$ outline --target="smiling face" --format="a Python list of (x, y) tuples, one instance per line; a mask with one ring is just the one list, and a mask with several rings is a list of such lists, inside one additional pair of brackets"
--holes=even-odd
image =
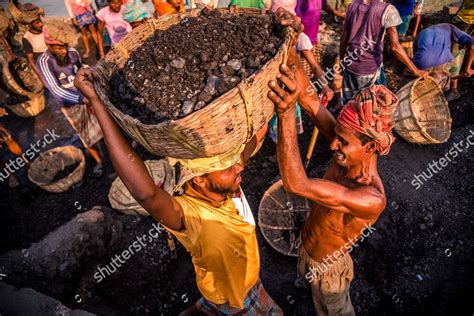
[(360, 136), (354, 131), (345, 127), (338, 123), (337, 122), (335, 129), (336, 135), (329, 148), (334, 151), (334, 158), (339, 165), (346, 167), (360, 164), (363, 161), (371, 158), (375, 152), (375, 147), (373, 141), (362, 142), (360, 138), (366, 138)]
[(212, 172), (198, 177), (195, 182), (196, 184), (213, 193), (224, 195), (232, 194), (238, 192), (242, 179), (241, 174), (244, 169), (240, 163), (237, 163), (232, 166), (224, 170)]

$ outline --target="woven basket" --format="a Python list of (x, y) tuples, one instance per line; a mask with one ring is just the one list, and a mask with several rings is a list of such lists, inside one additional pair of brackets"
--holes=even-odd
[(437, 144), (446, 142), (450, 138), (452, 120), (450, 114), (448, 103), (445, 98), (441, 89), (431, 77), (426, 80), (419, 78), (407, 84), (398, 91), (399, 105), (395, 114), (395, 123), (394, 127), (397, 133), (409, 142), (423, 144)]
[(287, 192), (283, 189), (283, 185), (281, 179), (270, 187), (264, 194), (259, 206), (258, 215), (259, 226), (262, 233), (267, 242), (276, 250), (282, 254), (295, 257), (298, 256), (297, 243), (301, 228), (308, 217), (311, 207), (310, 202), (304, 198)]
[[(107, 82), (114, 71), (124, 66), (133, 51), (158, 29), (164, 30), (177, 23), (182, 19), (197, 15), (198, 9), (178, 15), (167, 16), (157, 19), (151, 19), (135, 29), (116, 45), (112, 49), (100, 63), (98, 69), (103, 75), (101, 81), (95, 83), (95, 89), (108, 110), (117, 122), (127, 134), (152, 153), (161, 156), (192, 159), (220, 155), (234, 150), (251, 139), (255, 133), (267, 124), (274, 112), (274, 105), (267, 95), (270, 90), (268, 86), (268, 81), (275, 78), (279, 72), (279, 67), (287, 58), (287, 51), (291, 38), (289, 31), (276, 56), (269, 61), (257, 72), (248, 78), (240, 82), (238, 86), (227, 92), (203, 108), (181, 119), (163, 122), (157, 125), (151, 125), (143, 124), (137, 119), (123, 113), (111, 103), (108, 97), (110, 93)], [(248, 10), (238, 10), (242, 13), (261, 14), (260, 10)], [(224, 12), (231, 12), (226, 9), (219, 9)]]
[[(32, 183), (49, 192), (58, 193), (66, 191), (75, 184), (82, 180), (85, 170), (85, 157), (81, 150), (73, 146), (65, 146), (63, 147), (56, 147), (41, 154), (40, 157), (33, 161), (28, 172), (28, 177)], [(54, 182), (51, 182), (57, 173), (62, 171), (67, 166), (75, 163), (79, 161), (79, 164), (75, 170), (66, 177)]]
[[(33, 76), (32, 81), (36, 81), (35, 83), (35, 87), (39, 87), (34, 91), (29, 91), (21, 87), (17, 82), (11, 72), (8, 66), (8, 62), (6, 62), (2, 57), (2, 77), (4, 82), (8, 89), (14, 93), (19, 95), (28, 97), (31, 99), (35, 98), (38, 93), (42, 92), (42, 86), (41, 81), (37, 74), (32, 69), (29, 73), (30, 76)], [(26, 59), (19, 57), (15, 57), (18, 58), (24, 59), (24, 62), (27, 63)]]
[(35, 95), (27, 101), (19, 104), (13, 105), (7, 105), (8, 109), (18, 116), (23, 118), (32, 117), (37, 115), (43, 111), (45, 107), (45, 97), (43, 93)]
[[(314, 74), (311, 66), (301, 53), (300, 56), (301, 63), (305, 72), (309, 79), (314, 79)], [(322, 52), (322, 47), (317, 45), (314, 45), (312, 51), (316, 60), (319, 64), (321, 64)]]
[[(148, 212), (133, 198), (131, 194), (125, 186), (122, 180), (118, 176), (112, 184), (108, 195), (108, 199), (112, 207), (116, 210), (126, 214), (135, 215), (150, 216)], [(163, 160), (148, 160), (144, 162), (147, 169), (155, 184), (171, 194), (173, 194), (175, 183), (175, 173), (174, 168), (171, 167), (166, 160), (162, 159)]]
[(10, 13), (15, 22), (20, 23), (24, 23), (23, 18), (23, 14), (21, 10), (14, 4), (12, 0), (9, 0), (7, 6)]

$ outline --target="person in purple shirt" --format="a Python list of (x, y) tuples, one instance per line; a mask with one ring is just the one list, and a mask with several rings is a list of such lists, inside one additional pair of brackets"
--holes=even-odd
[(447, 101), (452, 101), (461, 97), (458, 88), (458, 79), (453, 79), (450, 86), (450, 77), (455, 77), (459, 75), (464, 62), (466, 49), (459, 50), (455, 48), (456, 44), (469, 49), (464, 74), (465, 77), (470, 77), (473, 72), (471, 68), (474, 57), (474, 37), (462, 31), (454, 25), (446, 23), (442, 23), (428, 27), (419, 34), (414, 44), (415, 51), (413, 61), (418, 68), (428, 71), (438, 82), (445, 92), (450, 91), (446, 96)]
[(77, 73), (82, 66), (79, 53), (73, 48), (68, 48), (68, 44), (73, 38), (72, 31), (67, 32), (67, 26), (63, 24), (50, 22), (43, 27), (44, 39), (48, 49), (43, 54), (39, 56), (36, 62), (38, 71), (46, 87), (61, 107), (61, 111), (65, 116), (68, 122), (77, 133), (84, 146), (96, 162), (93, 173), (97, 178), (103, 174), (103, 169), (100, 146), (99, 142), (103, 137), (101, 129), (96, 117), (88, 111), (86, 104), (88, 101), (77, 89), (74, 85), (74, 80)]
[(348, 9), (341, 39), (340, 51), (339, 55), (341, 62), (340, 67), (343, 71), (343, 92), (342, 105), (346, 104), (356, 93), (365, 88), (377, 84), (387, 85), (385, 74), (383, 68), (383, 46), (385, 34), (387, 32), (393, 53), (397, 59), (404, 63), (413, 74), (424, 78), (428, 77), (428, 73), (417, 68), (407, 54), (399, 42), (396, 26), (402, 22), (398, 12), (394, 6), (388, 3), (385, 3), (380, 0), (354, 0)]
[(304, 26), (303, 32), (309, 37), (313, 46), (313, 51), (315, 55), (316, 59), (320, 64), (321, 60), (321, 48), (318, 44), (318, 36), (321, 12), (322, 8), (328, 13), (341, 18), (344, 19), (345, 15), (344, 13), (341, 13), (328, 5), (327, 0), (297, 0), (295, 11), (297, 16), (301, 17), (301, 21)]

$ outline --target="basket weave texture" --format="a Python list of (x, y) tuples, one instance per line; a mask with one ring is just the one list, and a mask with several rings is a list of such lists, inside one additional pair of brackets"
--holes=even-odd
[[(41, 81), (37, 74), (30, 67), (31, 71), (27, 75), (32, 76), (30, 79), (31, 82), (34, 83), (34, 91), (29, 91), (23, 88), (17, 83), (12, 74), (8, 66), (8, 62), (1, 58), (2, 66), (2, 77), (4, 82), (8, 89), (17, 94), (23, 96), (34, 98), (38, 93), (42, 93), (42, 86)], [(24, 62), (27, 63), (26, 59), (22, 58), (20, 59), (24, 59)]]
[(311, 204), (307, 199), (285, 191), (281, 179), (270, 187), (264, 194), (259, 206), (258, 215), (258, 220), (260, 229), (265, 239), (274, 249), (283, 254), (289, 256), (298, 256), (298, 238), (302, 227), (310, 212)]
[[(112, 184), (108, 196), (109, 201), (112, 207), (116, 210), (126, 214), (135, 215), (150, 216), (150, 214), (133, 198), (131, 194), (125, 186), (122, 180), (118, 176)], [(170, 166), (166, 160), (162, 159), (163, 160), (148, 160), (144, 162), (147, 169), (155, 184), (171, 194), (172, 195), (175, 183), (175, 173), (174, 168)]]
[[(72, 146), (63, 146), (54, 148), (43, 153), (37, 159), (33, 161), (29, 170), (28, 171), (28, 178), (32, 182), (48, 192), (57, 193), (63, 192), (67, 190), (82, 179), (85, 171), (85, 156), (79, 148)], [(76, 163), (79, 162), (78, 167), (66, 177), (54, 182), (50, 182), (54, 179), (55, 175), (69, 165)]]
[(23, 118), (32, 117), (37, 115), (43, 111), (45, 107), (45, 97), (43, 93), (35, 95), (25, 102), (19, 104), (13, 105), (7, 105), (8, 109), (12, 111), (16, 115)]
[(407, 84), (398, 91), (397, 95), (399, 99), (399, 106), (395, 114), (395, 122), (394, 127), (397, 133), (409, 142), (423, 144), (437, 144), (446, 142), (449, 138), (451, 133), (451, 125), (452, 121), (448, 105), (441, 88), (438, 85), (431, 77), (426, 80), (419, 78)]
[[(167, 16), (157, 19), (151, 19), (135, 29), (113, 48), (99, 64), (98, 69), (102, 76), (100, 82), (95, 82), (95, 88), (100, 98), (116, 121), (127, 134), (152, 153), (161, 156), (190, 159), (210, 157), (230, 152), (249, 141), (255, 133), (267, 124), (274, 112), (274, 105), (267, 95), (270, 90), (268, 86), (268, 81), (275, 78), (279, 72), (280, 65), (287, 60), (287, 49), (291, 40), (290, 31), (286, 36), (285, 41), (280, 48), (277, 54), (256, 73), (240, 82), (238, 86), (227, 92), (203, 108), (181, 119), (168, 121), (155, 125), (144, 124), (137, 119), (123, 113), (111, 103), (108, 96), (111, 92), (107, 83), (114, 71), (123, 67), (133, 52), (149, 37), (157, 30), (164, 30), (184, 19), (198, 14), (198, 9), (178, 15)], [(240, 10), (238, 14), (261, 14), (260, 10), (248, 10)], [(224, 12), (231, 12), (226, 9), (219, 9)]]

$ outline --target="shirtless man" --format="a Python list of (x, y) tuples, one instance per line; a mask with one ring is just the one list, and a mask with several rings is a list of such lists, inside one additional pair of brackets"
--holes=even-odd
[[(351, 248), (359, 239), (366, 228), (372, 230), (371, 226), (375, 223), (386, 205), (386, 198), (382, 182), (377, 171), (377, 152), (382, 155), (387, 154), (394, 139), (391, 132), (394, 111), (398, 102), (396, 96), (383, 86), (375, 86), (364, 89), (343, 108), (336, 122), (326, 109), (321, 106), (293, 51), (288, 62), (292, 69), (283, 64), (279, 80), (284, 86), (282, 89), (274, 80), (269, 83), (272, 90), (269, 96), (275, 104), (278, 117), (278, 132), (277, 155), (284, 189), (311, 200), (315, 203), (302, 229), (298, 268), (299, 272), (311, 285), (314, 307), (318, 315), (355, 315), (349, 294), (349, 288), (353, 275), (353, 264), (349, 253)], [(330, 147), (334, 152), (334, 157), (323, 178), (310, 179), (306, 175), (300, 155), (296, 134), (294, 106), (297, 100), (308, 113), (317, 127), (332, 141)]]

